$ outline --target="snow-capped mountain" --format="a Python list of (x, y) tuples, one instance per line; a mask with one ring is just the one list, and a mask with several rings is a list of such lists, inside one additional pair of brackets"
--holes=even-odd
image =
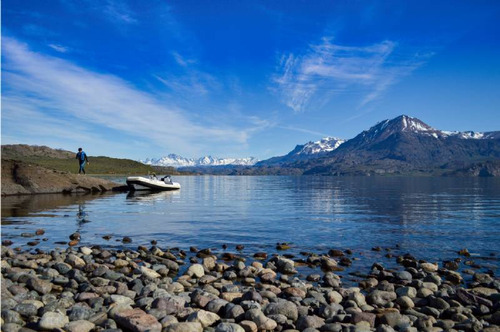
[(182, 167), (189, 167), (212, 166), (225, 166), (229, 165), (242, 166), (249, 166), (253, 165), (259, 161), (255, 157), (241, 158), (220, 158), (209, 156), (205, 156), (197, 159), (193, 158), (187, 158), (174, 154), (170, 154), (166, 156), (159, 158), (148, 158), (140, 162), (145, 164), (157, 166)]
[(286, 155), (272, 158), (262, 161), (257, 164), (259, 166), (273, 166), (282, 164), (287, 163), (312, 159), (322, 156), (327, 153), (332, 152), (345, 142), (345, 140), (340, 138), (332, 137), (326, 137), (318, 141), (311, 141), (307, 143), (302, 145), (298, 145), (290, 152)]
[(364, 139), (373, 140), (382, 140), (397, 132), (420, 134), (426, 136), (431, 136), (437, 139), (443, 138), (454, 137), (462, 139), (488, 139), (499, 138), (499, 132), (479, 132), (467, 131), (463, 132), (455, 131), (448, 131), (438, 130), (433, 128), (422, 121), (416, 118), (405, 115), (401, 115), (393, 119), (380, 122), (368, 130), (364, 131), (360, 134)]
[(320, 154), (330, 152), (338, 148), (341, 144), (345, 142), (345, 140), (339, 138), (333, 137), (327, 137), (317, 141), (311, 141), (301, 146), (302, 148), (298, 151), (294, 153), (298, 155), (303, 154), (309, 155)]
[(472, 162), (500, 159), (500, 132), (445, 131), (436, 129), (416, 118), (402, 115), (390, 120), (385, 120), (345, 142), (337, 149), (328, 153), (321, 159), (313, 159), (305, 164), (288, 166), (293, 167), (302, 167), (308, 170), (303, 174), (364, 174), (372, 172), (383, 173), (400, 173), (419, 172), (440, 169), (449, 169)]

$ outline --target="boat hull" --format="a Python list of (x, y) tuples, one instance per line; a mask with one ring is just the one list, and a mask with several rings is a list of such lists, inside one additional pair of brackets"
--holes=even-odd
[(169, 183), (155, 179), (150, 179), (142, 177), (128, 177), (126, 182), (130, 190), (134, 191), (137, 190), (163, 191), (178, 190), (180, 189), (180, 184), (175, 182)]

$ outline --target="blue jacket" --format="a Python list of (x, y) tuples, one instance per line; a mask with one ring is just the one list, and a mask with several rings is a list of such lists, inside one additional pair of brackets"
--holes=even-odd
[(88, 159), (86, 153), (83, 151), (76, 153), (76, 160), (77, 158), (80, 164), (81, 164), (86, 161), (87, 163), (88, 161)]

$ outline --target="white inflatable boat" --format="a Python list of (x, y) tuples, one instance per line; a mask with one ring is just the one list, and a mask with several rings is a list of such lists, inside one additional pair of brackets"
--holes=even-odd
[(176, 182), (172, 182), (172, 181), (168, 175), (163, 178), (159, 179), (155, 176), (145, 177), (135, 176), (127, 177), (126, 183), (131, 191), (138, 190), (147, 190), (162, 191), (177, 190), (181, 188), (180, 184)]

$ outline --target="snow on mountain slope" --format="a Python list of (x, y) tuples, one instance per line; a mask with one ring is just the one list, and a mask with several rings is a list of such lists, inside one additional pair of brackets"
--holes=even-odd
[(431, 136), (437, 139), (452, 137), (463, 139), (492, 139), (498, 137), (498, 132), (485, 132), (485, 133), (469, 131), (462, 132), (456, 131), (444, 131), (433, 128), (422, 121), (416, 118), (405, 115), (401, 115), (393, 119), (380, 122), (362, 133), (364, 139), (373, 140), (382, 140), (395, 133), (400, 132), (405, 132), (423, 135), (427, 136)]
[(243, 166), (249, 166), (253, 165), (259, 161), (255, 158), (251, 157), (247, 158), (220, 158), (209, 156), (207, 156), (195, 159), (196, 158), (187, 158), (174, 154), (170, 154), (166, 156), (161, 158), (148, 158), (142, 161), (145, 164), (157, 166), (184, 167), (214, 166), (238, 165)]
[(295, 153), (295, 154), (299, 155), (303, 154), (308, 155), (323, 153), (329, 152), (334, 150), (340, 146), (345, 140), (333, 137), (327, 137), (318, 141), (306, 143), (300, 150)]

